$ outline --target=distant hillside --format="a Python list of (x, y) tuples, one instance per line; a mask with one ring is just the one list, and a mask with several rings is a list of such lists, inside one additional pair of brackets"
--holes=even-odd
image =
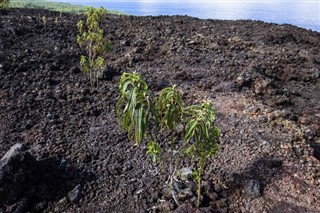
[[(69, 4), (70, 3), (55, 2), (44, 0), (11, 0), (10, 5), (10, 7), (19, 8), (39, 8), (63, 12), (68, 12), (77, 14), (86, 12), (85, 11), (85, 6)], [(114, 14), (120, 14), (124, 15), (121, 13), (116, 11), (112, 11), (108, 10), (109, 13)]]

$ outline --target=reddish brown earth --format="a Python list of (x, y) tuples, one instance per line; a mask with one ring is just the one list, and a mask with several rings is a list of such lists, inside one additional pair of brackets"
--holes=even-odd
[[(186, 197), (177, 207), (164, 183), (165, 178), (157, 173), (158, 169), (145, 154), (145, 144), (135, 148), (129, 141), (125, 132), (119, 130), (115, 112), (115, 104), (119, 96), (118, 87), (120, 73), (135, 71), (141, 74), (155, 92), (168, 85), (177, 84), (186, 103), (197, 103), (206, 98), (213, 102), (217, 112), (217, 123), (221, 129), (221, 149), (217, 156), (209, 161), (205, 169), (202, 194), (204, 198), (199, 212), (320, 212), (320, 33), (314, 32), (288, 25), (279, 25), (253, 21), (231, 21), (203, 20), (184, 16), (138, 17), (125, 17), (111, 16), (103, 22), (106, 35), (112, 42), (112, 51), (107, 56), (109, 66), (101, 77), (99, 86), (91, 92), (89, 80), (78, 68), (80, 51), (76, 43), (76, 23), (82, 16), (63, 14), (41, 10), (14, 9), (0, 13), (0, 157), (4, 156), (11, 146), (17, 143), (25, 145), (27, 150), (20, 155), (16, 164), (0, 169), (0, 212), (196, 212), (191, 197)], [(77, 187), (79, 193), (74, 200), (67, 194)], [(193, 183), (189, 183), (191, 192), (195, 194)]]

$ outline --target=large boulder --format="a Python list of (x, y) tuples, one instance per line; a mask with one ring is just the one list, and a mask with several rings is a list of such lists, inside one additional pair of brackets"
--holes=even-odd
[(37, 178), (33, 175), (36, 169), (35, 162), (36, 164), (36, 159), (28, 152), (26, 151), (26, 147), (21, 144), (16, 144), (11, 147), (9, 151), (1, 158), (0, 163), (0, 205), (17, 201), (25, 193), (27, 197), (27, 193), (31, 187), (33, 182), (36, 181)]

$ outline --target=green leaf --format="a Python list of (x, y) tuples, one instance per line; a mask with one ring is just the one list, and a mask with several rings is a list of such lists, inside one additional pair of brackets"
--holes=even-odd
[(120, 107), (123, 103), (124, 107), (122, 112), (122, 116), (119, 117), (124, 119), (119, 119), (121, 123), (128, 125), (130, 120), (130, 129), (126, 127), (126, 130), (131, 132), (134, 128), (135, 140), (136, 144), (140, 143), (144, 138), (146, 134), (148, 127), (149, 113), (151, 106), (148, 95), (149, 93), (147, 84), (141, 78), (138, 74), (134, 73), (123, 73), (121, 77), (120, 82), (119, 88), (121, 96), (118, 103), (116, 107), (119, 115), (120, 113)]
[(195, 129), (198, 123), (198, 121), (196, 120), (191, 120), (186, 126), (185, 142), (188, 143), (190, 141), (194, 134), (196, 129)]

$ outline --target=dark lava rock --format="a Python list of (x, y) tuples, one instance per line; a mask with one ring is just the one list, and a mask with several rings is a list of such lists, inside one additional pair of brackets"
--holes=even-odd
[(257, 198), (261, 196), (261, 183), (257, 180), (250, 180), (245, 183), (244, 188), (246, 198), (250, 200), (253, 199)]
[(82, 197), (83, 195), (83, 190), (81, 185), (77, 185), (74, 189), (69, 192), (68, 195), (69, 200), (73, 203), (78, 203)]
[(82, 72), (80, 71), (82, 70), (78, 67), (76, 66), (74, 66), (70, 68), (70, 73), (75, 74)]
[(249, 86), (251, 82), (252, 78), (251, 80), (250, 74), (249, 76), (247, 73), (243, 73), (237, 77), (236, 80), (236, 85), (241, 88), (242, 87)]
[(26, 148), (26, 147), (21, 144), (14, 144), (7, 153), (1, 158), (0, 163), (0, 168), (2, 171), (2, 169), (10, 164), (10, 162), (17, 158)]
[(16, 144), (11, 147), (9, 151), (1, 158), (0, 163), (0, 205), (13, 202), (19, 199), (25, 191), (32, 187), (32, 182), (34, 179), (32, 175), (33, 170), (36, 162), (35, 158), (25, 151), (25, 147), (21, 144)]
[(176, 213), (193, 213), (197, 212), (197, 209), (190, 204), (189, 203), (185, 203), (181, 205), (173, 212)]
[(311, 145), (313, 149), (313, 156), (319, 160), (320, 160), (320, 144), (313, 144)]
[(161, 203), (161, 204), (157, 206), (157, 209), (161, 212), (172, 212), (170, 211), (174, 210), (175, 206), (174, 204), (168, 201), (164, 202)]
[(271, 159), (267, 161), (269, 167), (272, 168), (281, 168), (283, 163), (281, 160), (274, 158), (275, 159)]
[(27, 211), (28, 206), (30, 202), (31, 201), (27, 198), (24, 198), (22, 199), (16, 203), (12, 205), (7, 208), (7, 212), (18, 213), (23, 213)]
[[(70, 190), (67, 183), (67, 179), (75, 179), (79, 176), (77, 170), (73, 171), (77, 174), (72, 174), (65, 171), (66, 163), (48, 159), (37, 160), (28, 150), (23, 144), (15, 144), (10, 149), (0, 160), (0, 208), (7, 207), (8, 212), (25, 212), (32, 208), (39, 209), (43, 205), (39, 203), (45, 204), (47, 201), (51, 201), (59, 198), (59, 197), (67, 194), (67, 190)], [(72, 202), (77, 203), (83, 195), (81, 186), (79, 185), (67, 195)], [(64, 168), (60, 169), (62, 165)]]

